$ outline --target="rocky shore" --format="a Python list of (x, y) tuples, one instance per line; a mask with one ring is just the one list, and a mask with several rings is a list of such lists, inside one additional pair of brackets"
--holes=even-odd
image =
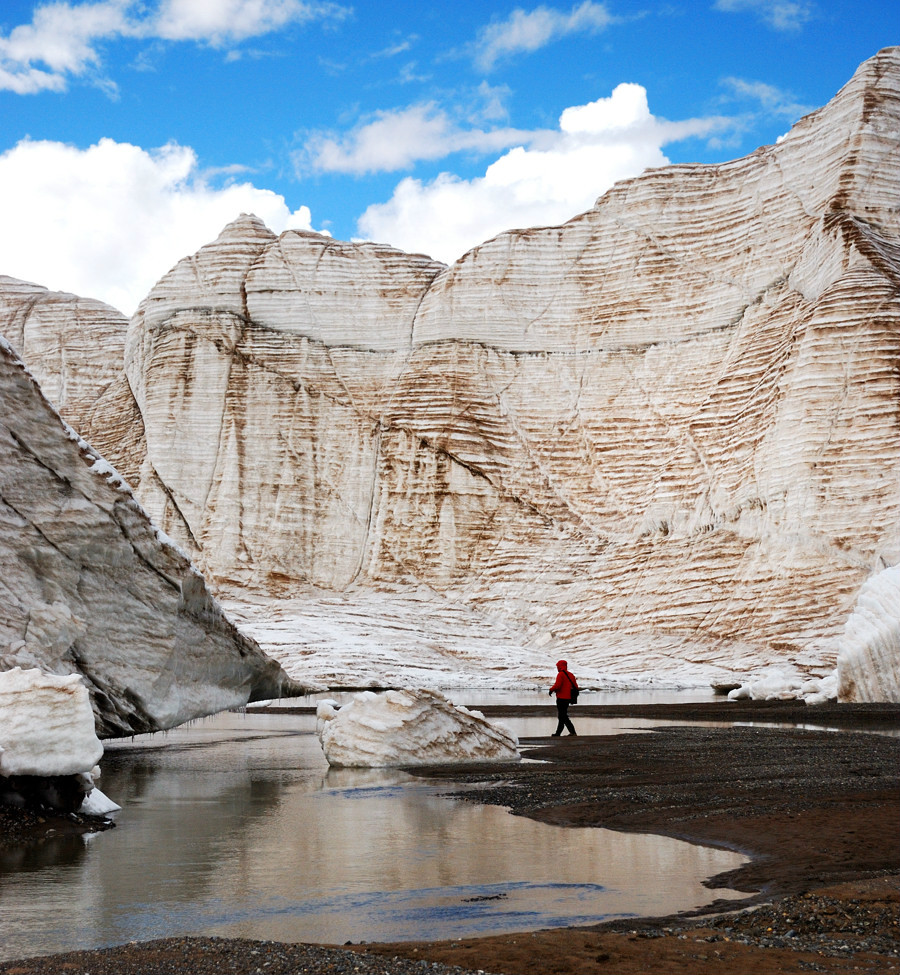
[[(634, 919), (587, 927), (441, 942), (327, 947), (225, 939), (181, 938), (1, 963), (0, 975), (61, 975), (67, 973), (150, 975), (173, 972), (212, 973), (395, 973), (493, 973), (511, 975), (665, 972), (698, 975), (735, 971), (755, 975), (810, 972), (900, 974), (900, 737), (871, 732), (900, 730), (900, 705), (827, 705), (809, 708), (795, 702), (722, 703), (616, 707), (577, 706), (575, 716), (653, 717), (680, 722), (648, 733), (523, 741), (535, 762), (445, 766), (415, 770), (433, 779), (466, 786), (464, 799), (508, 806), (512, 813), (571, 827), (601, 826), (618, 830), (660, 833), (745, 853), (747, 864), (709, 880), (711, 888), (729, 887), (747, 893), (743, 902), (722, 901), (705, 912), (666, 918)], [(553, 708), (542, 705), (527, 709), (483, 708), (488, 716), (545, 716), (552, 726)]]

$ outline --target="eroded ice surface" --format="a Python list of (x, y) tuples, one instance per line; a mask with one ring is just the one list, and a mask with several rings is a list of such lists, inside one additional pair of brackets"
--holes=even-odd
[(729, 699), (804, 699), (809, 705), (837, 699), (848, 702), (886, 701), (900, 701), (900, 565), (885, 568), (871, 577), (862, 586), (855, 606), (845, 625), (835, 671), (820, 679), (811, 678), (779, 668), (773, 668), (747, 681), (729, 693)]
[(900, 564), (883, 570), (866, 581), (860, 591), (855, 608), (845, 626), (838, 658), (839, 697), (843, 701), (900, 701)]
[(14, 669), (0, 673), (0, 775), (56, 776), (90, 772), (101, 758), (104, 748), (96, 735), (94, 717), (87, 689), (78, 675), (58, 676), (43, 673), (37, 669)]
[(384, 767), (470, 760), (496, 761), (519, 758), (517, 738), (503, 725), (489, 721), (479, 712), (455, 705), (437, 691), (421, 690), (391, 690), (385, 693), (363, 692), (339, 709), (330, 701), (320, 702), (317, 708), (317, 733), (327, 760), (333, 767)]
[(802, 699), (808, 704), (816, 704), (837, 698), (837, 677), (836, 672), (821, 678), (809, 678), (777, 668), (773, 668), (763, 674), (745, 682), (738, 688), (728, 693), (729, 700), (751, 699), (756, 700), (777, 700)]

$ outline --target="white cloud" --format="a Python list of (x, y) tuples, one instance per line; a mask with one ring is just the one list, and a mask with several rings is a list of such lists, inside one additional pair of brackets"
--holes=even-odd
[(414, 43), (418, 41), (418, 35), (412, 34), (407, 38), (394, 44), (373, 53), (370, 57), (374, 59), (392, 58), (411, 49)]
[(508, 117), (508, 110), (506, 106), (506, 100), (512, 95), (512, 89), (506, 85), (491, 86), (486, 81), (482, 81), (477, 90), (478, 97), (483, 101), (477, 115), (486, 120), (500, 119)]
[(161, 0), (157, 9), (149, 8), (139, 0), (102, 0), (94, 3), (76, 3), (56, 2), (37, 7), (31, 23), (15, 26), (7, 36), (0, 36), (0, 89), (20, 94), (32, 94), (44, 90), (63, 91), (70, 80), (100, 66), (102, 44), (123, 37), (177, 41), (189, 40), (217, 45), (239, 41), (280, 29), (290, 23), (302, 23), (317, 19), (343, 17), (348, 11), (334, 3), (307, 3), (302, 0)]
[(466, 181), (446, 172), (428, 183), (410, 177), (401, 181), (388, 202), (369, 206), (357, 222), (360, 235), (415, 252), (423, 252), (449, 263), (458, 258), (468, 249), (506, 229), (558, 224), (585, 210), (616, 181), (637, 175), (648, 167), (668, 164), (661, 146), (691, 136), (706, 136), (731, 124), (721, 117), (671, 122), (655, 118), (649, 111), (644, 88), (636, 84), (621, 84), (606, 98), (564, 110), (557, 133), (537, 139), (534, 148), (518, 146), (508, 151), (487, 168), (484, 176)]
[(741, 12), (748, 11), (754, 13), (766, 24), (776, 30), (783, 31), (795, 31), (800, 29), (815, 16), (815, 5), (807, 0), (716, 0), (714, 8), (726, 12)]
[(397, 81), (404, 85), (425, 82), (431, 80), (432, 75), (421, 73), (417, 71), (418, 65), (417, 61), (409, 61), (401, 67), (397, 76)]
[(304, 206), (292, 213), (283, 197), (245, 182), (217, 188), (210, 185), (198, 170), (193, 150), (173, 144), (153, 151), (106, 139), (84, 150), (56, 142), (24, 140), (0, 156), (0, 210), (4, 215), (4, 232), (0, 239), (0, 272), (60, 290), (101, 299), (130, 315), (157, 279), (180, 259), (216, 237), (223, 227), (242, 212), (256, 213), (276, 233), (288, 227), (310, 229), (310, 211)]
[(167, 40), (196, 40), (219, 44), (236, 41), (278, 30), (291, 23), (303, 23), (322, 18), (340, 17), (346, 14), (346, 9), (334, 3), (308, 3), (301, 0), (162, 0), (158, 14), (151, 28), (154, 35)]
[(19, 94), (29, 94), (44, 90), (63, 90), (69, 75), (80, 75), (100, 61), (96, 46), (100, 41), (131, 32), (126, 13), (131, 0), (107, 0), (103, 2), (74, 5), (58, 3), (36, 8), (31, 24), (18, 25), (5, 37), (0, 37), (0, 89), (11, 90)]
[(517, 7), (505, 20), (493, 22), (480, 31), (472, 50), (476, 66), (485, 71), (492, 70), (497, 61), (521, 52), (531, 53), (562, 37), (573, 33), (594, 32), (606, 28), (613, 20), (605, 5), (586, 0), (566, 13), (542, 5), (529, 12)]
[(11, 91), (16, 94), (33, 94), (43, 90), (60, 91), (65, 90), (66, 84), (63, 76), (28, 66), (18, 65), (9, 65), (7, 61), (0, 56), (0, 91)]
[(377, 111), (373, 119), (360, 125), (342, 137), (317, 133), (308, 136), (303, 150), (293, 156), (298, 171), (333, 172), (358, 174), (396, 171), (410, 166), (417, 161), (440, 159), (456, 151), (497, 152), (519, 141), (533, 139), (535, 134), (513, 129), (494, 129), (464, 128), (457, 125), (446, 112), (431, 102), (393, 111)]
[(727, 77), (722, 80), (722, 84), (730, 90), (732, 98), (756, 101), (766, 113), (787, 118), (792, 122), (812, 111), (815, 107), (797, 102), (793, 94), (767, 83), (734, 77)]

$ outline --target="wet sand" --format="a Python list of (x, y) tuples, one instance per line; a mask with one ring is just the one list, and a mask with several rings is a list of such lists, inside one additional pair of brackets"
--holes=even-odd
[[(513, 814), (570, 827), (600, 826), (627, 832), (651, 832), (743, 852), (749, 863), (709, 881), (710, 887), (731, 887), (747, 893), (744, 902), (720, 902), (721, 915), (702, 914), (612, 922), (591, 927), (441, 942), (354, 946), (346, 951), (223, 939), (177, 939), (0, 964), (0, 974), (84, 972), (156, 973), (161, 972), (353, 972), (408, 972), (422, 962), (465, 971), (515, 975), (661, 972), (705, 974), (734, 970), (753, 975), (802, 972), (900, 972), (900, 738), (871, 732), (900, 729), (900, 705), (828, 705), (809, 708), (795, 702), (721, 702), (702, 704), (626, 706), (576, 706), (571, 712), (577, 728), (579, 716), (653, 718), (689, 722), (729, 722), (721, 728), (687, 724), (646, 733), (523, 740), (532, 762), (483, 765), (464, 764), (413, 770), (431, 779), (465, 787), (462, 799), (508, 806)], [(553, 705), (482, 708), (487, 717), (546, 717), (549, 731), (556, 724)], [(842, 731), (763, 726), (773, 724), (822, 725)]]

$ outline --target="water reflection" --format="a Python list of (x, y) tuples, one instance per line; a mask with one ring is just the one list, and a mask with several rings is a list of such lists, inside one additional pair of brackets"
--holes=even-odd
[(18, 847), (0, 848), (0, 896), (2, 896), (2, 885), (6, 876), (16, 872), (35, 872), (49, 866), (56, 866), (79, 863), (86, 856), (86, 843), (82, 836), (61, 835), (47, 838), (41, 842)]
[(53, 844), (0, 863), (0, 954), (3, 958), (185, 933), (195, 933), (330, 942), (447, 937), (592, 922), (606, 917), (666, 913), (707, 902), (718, 896), (700, 885), (706, 876), (739, 866), (742, 857), (657, 837), (548, 826), (512, 816), (500, 808), (444, 798), (440, 788), (394, 770), (329, 770), (313, 734), (311, 716), (228, 714), (171, 733), (108, 744), (101, 788), (124, 807), (116, 828), (76, 847)]

